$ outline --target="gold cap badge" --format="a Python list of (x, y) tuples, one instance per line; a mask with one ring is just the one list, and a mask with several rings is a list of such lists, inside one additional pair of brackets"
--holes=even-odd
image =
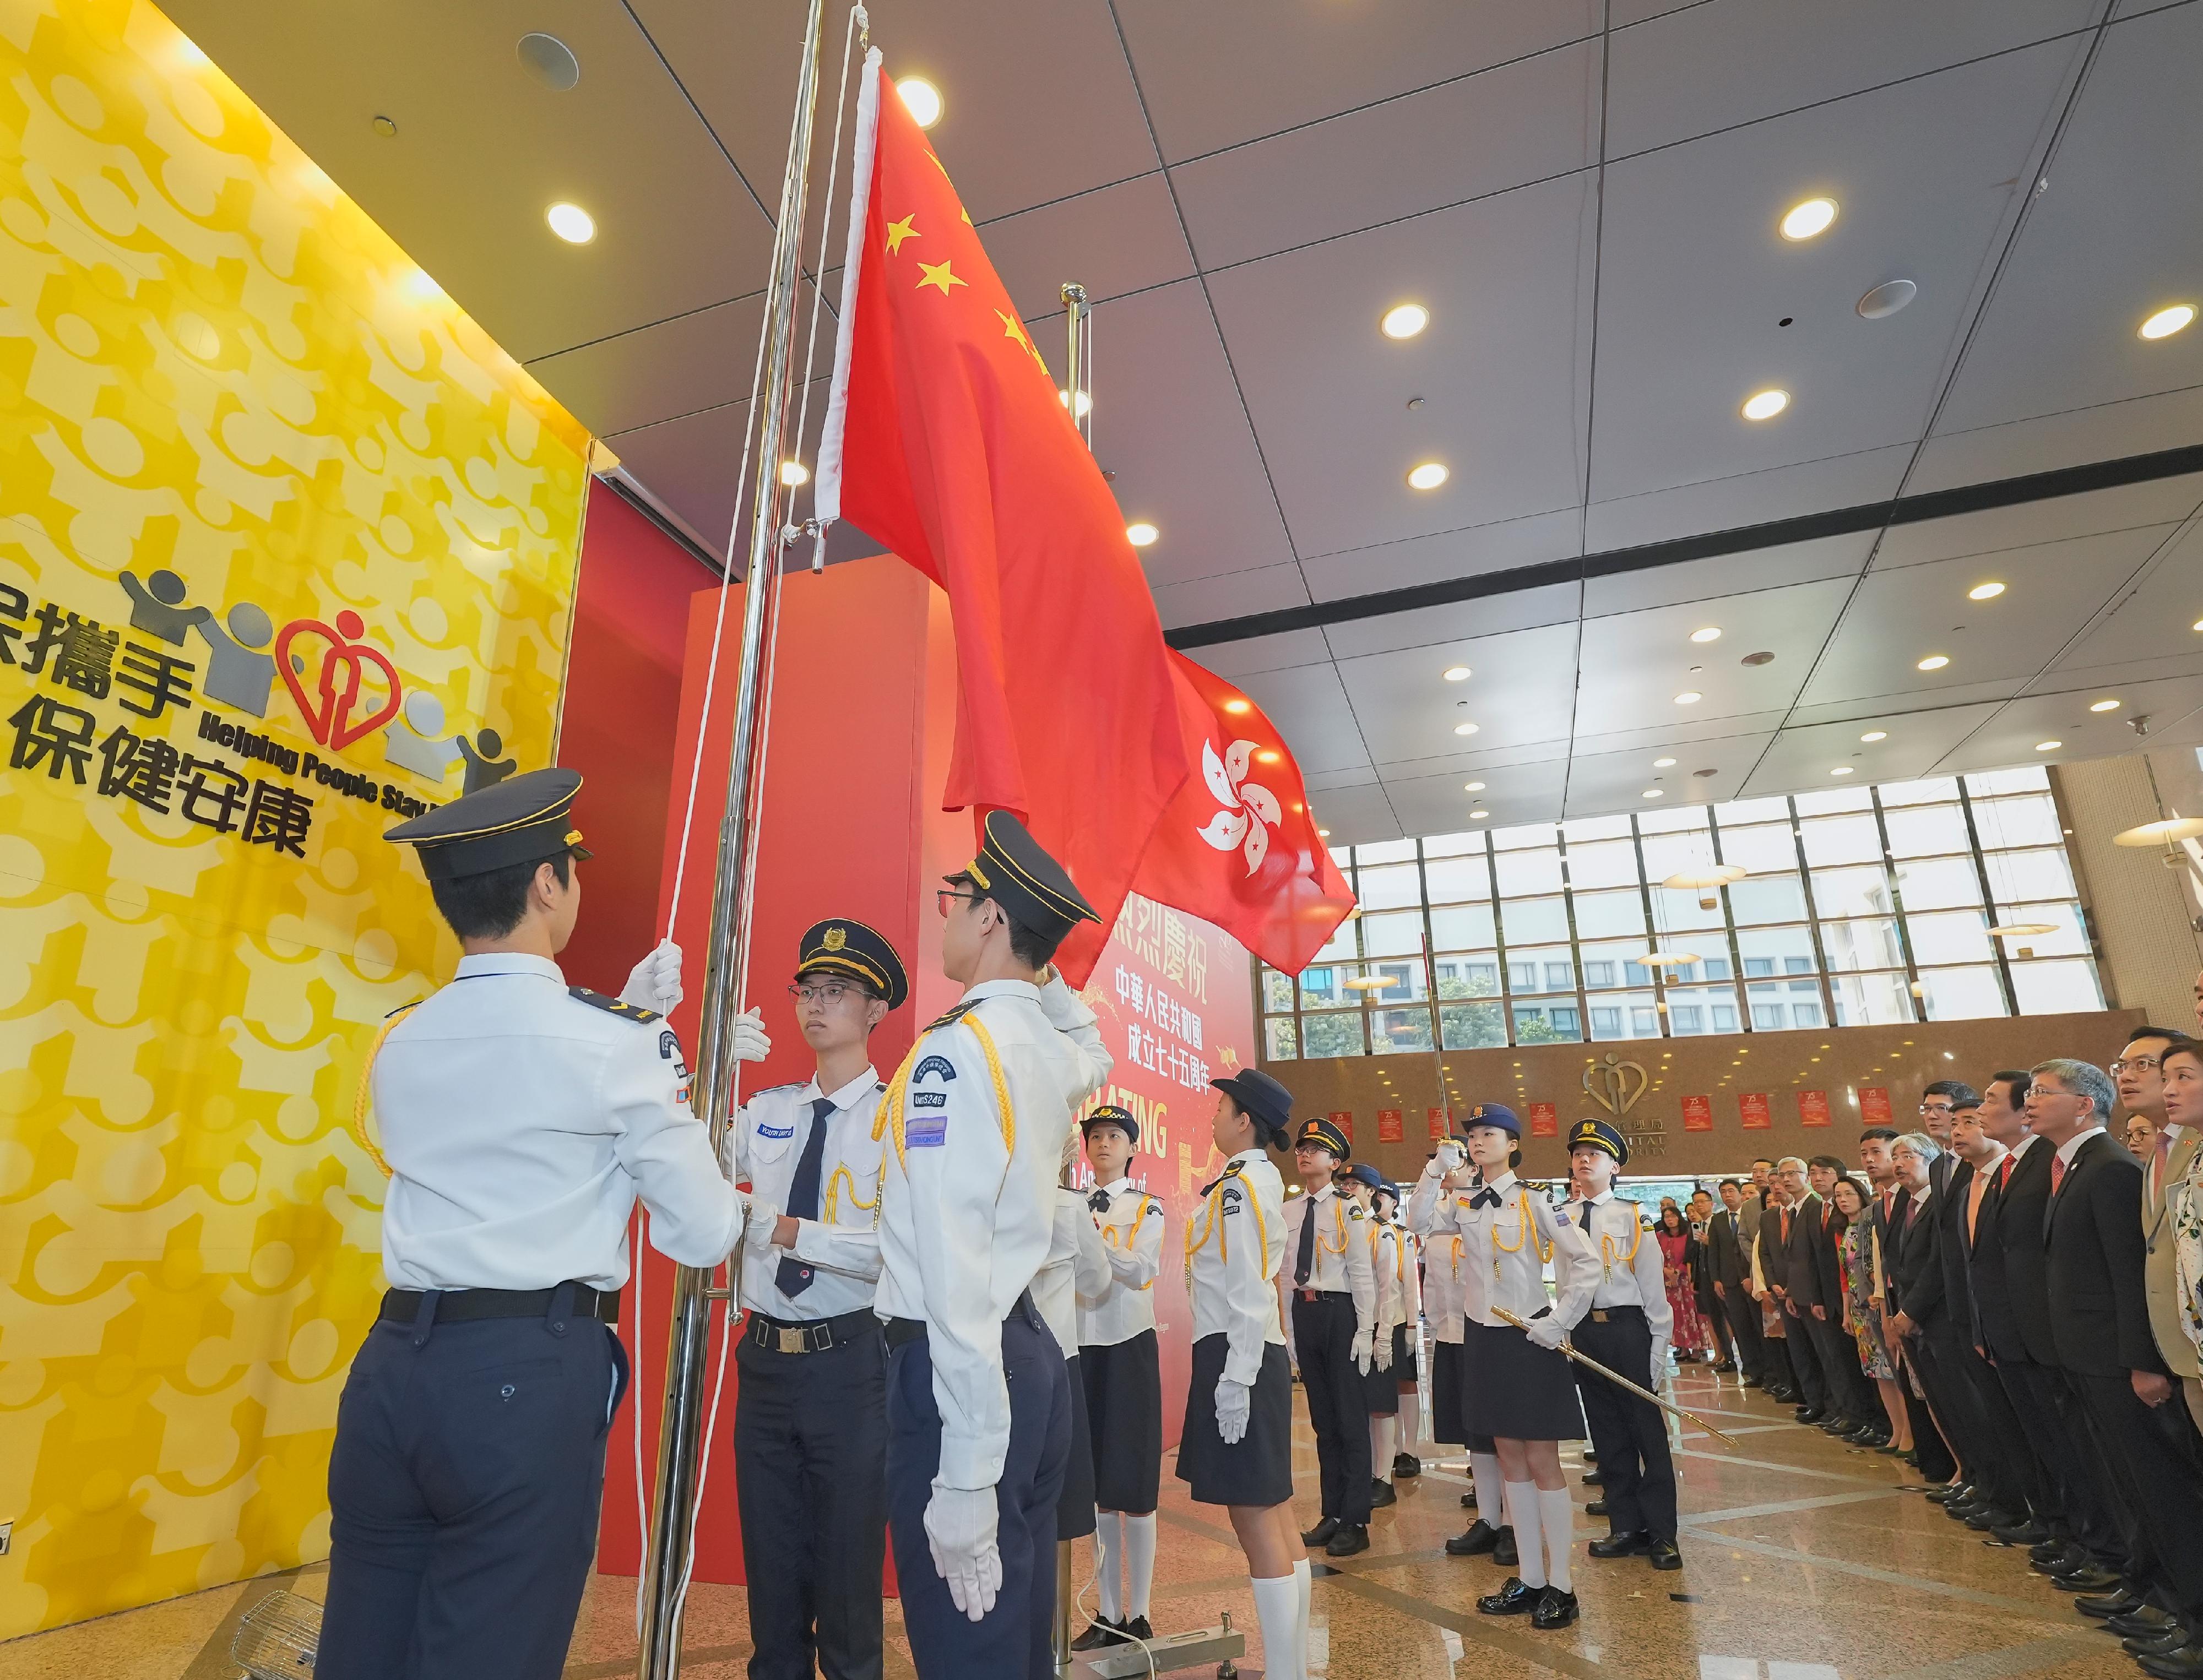
[(845, 929), (838, 926), (828, 928), (823, 937), (822, 943), (824, 949), (829, 952), (839, 952), (846, 946), (847, 936)]

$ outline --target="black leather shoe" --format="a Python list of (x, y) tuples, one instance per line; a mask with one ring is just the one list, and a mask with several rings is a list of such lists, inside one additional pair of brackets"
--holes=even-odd
[(2169, 1653), (2141, 1656), (2138, 1660), (2142, 1671), (2159, 1680), (2203, 1680), (2203, 1639), (2197, 1639)]
[(1652, 1568), (1658, 1571), (1677, 1571), (1682, 1568), (1682, 1559), (1676, 1543), (1672, 1540), (1654, 1540), (1647, 1555)]
[(2048, 1531), (2038, 1522), (2029, 1518), (1993, 1528), (1991, 1531), (1997, 1541), (2010, 1546), (2035, 1546), (2049, 1540)]
[[(2060, 1590), (2096, 1599), (2118, 1596), (2123, 1590), (2123, 1580), (2113, 1572), (2089, 1565), (2051, 1578)], [(2082, 1612), (2104, 1617), (2123, 1612), (2127, 1606), (2123, 1600), (2118, 1608)]]
[(1124, 1640), (1152, 1642), (1155, 1638), (1154, 1631), (1147, 1617), (1134, 1617), (1119, 1625), (1119, 1633)]
[(1600, 1471), (1594, 1470), (1586, 1473), (1581, 1478), (1581, 1485), (1596, 1487), (1604, 1485), (1603, 1475)]
[(1323, 1547), (1326, 1555), (1333, 1557), (1351, 1556), (1368, 1549), (1370, 1544), (1366, 1524), (1342, 1523)]
[(1764, 1385), (1762, 1378), (1757, 1376), (1747, 1373), (1742, 1377), (1742, 1386), (1746, 1388), (1763, 1388)]
[(1587, 1514), (1595, 1517), (1604, 1517), (1609, 1515), (1609, 1508), (1606, 1500), (1601, 1498), (1588, 1504), (1586, 1508)]
[(2076, 1564), (2082, 1559), (2074, 1553), (2073, 1542), (2054, 1536), (2032, 1546), (2030, 1549), (2030, 1566), (2048, 1565), (2072, 1554)]
[(1491, 1561), (1497, 1565), (1512, 1568), (1519, 1565), (1520, 1558), (1515, 1532), (1510, 1524), (1498, 1530), (1499, 1540), (1491, 1553)]
[(1587, 1554), (1595, 1559), (1615, 1559), (1645, 1554), (1650, 1552), (1653, 1543), (1649, 1534), (1643, 1530), (1619, 1532), (1589, 1543)]
[(2105, 1624), (2106, 1630), (2124, 1637), (2137, 1637), (2153, 1640), (2160, 1639), (2176, 1623), (2174, 1618), (2151, 1604), (2146, 1603), (2138, 1609), (2113, 1617)]
[(1466, 1532), (1445, 1540), (1444, 1549), (1448, 1555), (1458, 1557), (1474, 1556), (1494, 1551), (1503, 1531), (1479, 1517)]
[(1325, 1515), (1312, 1529), (1302, 1532), (1301, 1537), (1305, 1546), (1312, 1547), (1324, 1545), (1337, 1532), (1340, 1525), (1338, 1518)]
[(2143, 1637), (2129, 1637), (2123, 1640), (2121, 1648), (2129, 1654), (2135, 1657), (2171, 1654), (2179, 1650), (2188, 1639), (2184, 1628), (2170, 1628), (2153, 1636)]
[(1796, 1407), (1793, 1414), (1795, 1421), (1802, 1424), (1816, 1424), (1827, 1415), (1825, 1410), (1808, 1404), (1801, 1404)]
[(1963, 1484), (1956, 1483), (1929, 1484), (1923, 1490), (1924, 1495), (1929, 1501), (1940, 1505), (1946, 1503), (1955, 1497), (1963, 1500), (1964, 1491)]
[(1380, 1478), (1373, 1477), (1371, 1486), (1371, 1504), (1373, 1509), (1390, 1506), (1397, 1503), (1397, 1494), (1391, 1484)]
[(1393, 1463), (1394, 1479), (1411, 1479), (1420, 1475), (1422, 1469), (1420, 1459), (1412, 1453), (1402, 1452), (1396, 1454)]
[(1542, 1589), (1542, 1595), (1532, 1615), (1532, 1628), (1540, 1630), (1552, 1630), (1566, 1627), (1577, 1620), (1580, 1613), (1578, 1600), (1573, 1592), (1566, 1592), (1549, 1586)]
[(1122, 1636), (1116, 1624), (1098, 1615), (1087, 1630), (1072, 1642), (1071, 1649), (1081, 1652), (1096, 1649), (1122, 1642)]
[(1460, 1495), (1460, 1505), (1464, 1508), (1475, 1510), (1478, 1506), (1478, 1499), (1474, 1488)]
[(1497, 1616), (1527, 1614), (1534, 1612), (1546, 1589), (1528, 1587), (1518, 1577), (1510, 1576), (1499, 1592), (1480, 1597), (1475, 1602), (1479, 1613)]
[[(2091, 1595), (2085, 1595), (2076, 1599), (2075, 1608), (2083, 1615), (2103, 1620), (2129, 1613), (2141, 1607), (2147, 1600), (2129, 1589), (2117, 1577), (2111, 1577), (2114, 1589)], [(2058, 1583), (2061, 1587), (2075, 1577), (2069, 1576)]]
[(2014, 1520), (2011, 1513), (1990, 1506), (1976, 1506), (1969, 1509), (1963, 1519), (1968, 1527), (1982, 1533), (1993, 1533), (1997, 1529), (2010, 1526)]
[(1712, 1368), (1715, 1374), (1719, 1375), (1732, 1374), (1738, 1369), (1733, 1362), (1723, 1360), (1715, 1365)]
[(1587, 1447), (1582, 1451), (1581, 1457), (1586, 1463), (1594, 1465), (1598, 1463), (1599, 1456), (1598, 1452), (1593, 1447)]
[(2091, 1565), (2094, 1561), (2083, 1548), (2069, 1541), (2045, 1556), (2039, 1557), (2031, 1553), (2029, 1568), (2033, 1571), (2054, 1577)]

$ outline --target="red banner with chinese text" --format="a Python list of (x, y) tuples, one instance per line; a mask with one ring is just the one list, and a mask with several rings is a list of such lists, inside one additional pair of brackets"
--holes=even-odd
[(1745, 1129), (1772, 1129), (1770, 1095), (1762, 1093), (1739, 1093), (1738, 1099), (1741, 1127)]
[(1681, 1098), (1682, 1128), (1687, 1132), (1708, 1132), (1714, 1129), (1710, 1096), (1692, 1095)]
[(1556, 1105), (1549, 1102), (1532, 1102), (1529, 1105), (1530, 1135), (1536, 1137), (1554, 1137), (1559, 1135), (1557, 1108)]
[(1797, 1099), (1800, 1125), (1807, 1127), (1825, 1127), (1832, 1124), (1827, 1092), (1818, 1090), (1799, 1090)]
[(1888, 1090), (1884, 1088), (1862, 1088), (1858, 1093), (1862, 1124), (1868, 1127), (1893, 1125), (1893, 1107)]

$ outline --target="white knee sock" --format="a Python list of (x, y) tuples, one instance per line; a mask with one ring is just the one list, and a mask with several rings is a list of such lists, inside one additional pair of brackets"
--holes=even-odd
[(1515, 1483), (1505, 1483), (1505, 1505), (1508, 1518), (1514, 1530), (1519, 1559), (1515, 1573), (1527, 1586), (1542, 1587), (1547, 1584), (1544, 1549), (1541, 1538), (1541, 1517), (1539, 1491), (1533, 1482)]
[(1312, 1591), (1312, 1572), (1309, 1560), (1304, 1558), (1296, 1562), (1293, 1577), (1296, 1587), (1297, 1608), (1296, 1639), (1292, 1667), (1290, 1671), (1292, 1680), (1309, 1680), (1310, 1611)]
[(1506, 1526), (1509, 1520), (1504, 1505), (1503, 1477), (1497, 1454), (1476, 1452), (1470, 1456), (1472, 1477), (1477, 1497), (1478, 1516), (1496, 1529)]
[(1281, 1577), (1249, 1577), (1264, 1649), (1264, 1675), (1280, 1677), (1280, 1680), (1301, 1680), (1302, 1671), (1296, 1662), (1300, 1640), (1300, 1592), (1297, 1571)]
[(1095, 1541), (1099, 1618), (1113, 1623), (1123, 1619), (1119, 1575), (1119, 1560), (1123, 1547), (1120, 1512), (1097, 1510)]
[(1394, 1416), (1373, 1415), (1369, 1418), (1373, 1471), (1377, 1479), (1388, 1483), (1393, 1480), (1392, 1465), (1397, 1447), (1397, 1418)]
[(1549, 1584), (1563, 1592), (1572, 1591), (1571, 1560), (1574, 1507), (1569, 1492), (1565, 1487), (1558, 1489), (1536, 1489)]
[(1125, 1542), (1125, 1613), (1127, 1619), (1148, 1616), (1157, 1543), (1157, 1516), (1154, 1512), (1142, 1514), (1125, 1513), (1122, 1518)]

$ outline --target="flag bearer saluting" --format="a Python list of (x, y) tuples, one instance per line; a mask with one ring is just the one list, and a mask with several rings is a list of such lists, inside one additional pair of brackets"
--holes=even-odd
[(1095, 1625), (1072, 1643), (1079, 1650), (1118, 1642), (1124, 1635), (1143, 1641), (1153, 1637), (1148, 1615), (1155, 1554), (1162, 1428), (1157, 1333), (1152, 1287), (1161, 1268), (1165, 1220), (1162, 1203), (1137, 1187), (1125, 1173), (1138, 1141), (1138, 1122), (1121, 1106), (1102, 1105), (1082, 1122), (1086, 1151), (1097, 1183), (1088, 1202), (1104, 1241), (1109, 1276), (1099, 1291), (1078, 1298), (1078, 1350), (1088, 1411), (1094, 1467), (1098, 1612)]
[(990, 811), (980, 853), (940, 891), (943, 973), (967, 987), (961, 1002), (924, 1033), (889, 1088), (880, 1117), (890, 1146), (883, 1161), (880, 1229), (883, 1269), (876, 1309), (888, 1322), (888, 1507), (908, 1636), (921, 1680), (1017, 1680), (1051, 1671), (1057, 1507), (1070, 1444), (1071, 1412), (1064, 1355), (1027, 1294), (1050, 1249), (1060, 1168), (1078, 1107), (1106, 1081), (1112, 1064), (1090, 1011), (1049, 967), (1054, 949), (1080, 921), (1099, 919), (1072, 880), (1011, 815)]
[[(720, 1263), (741, 1237), (746, 1210), (688, 1105), (688, 1075), (676, 1038), (654, 1009), (568, 986), (556, 962), (579, 917), (581, 839), (569, 816), (581, 775), (555, 768), (516, 776), (390, 829), (385, 838), (416, 846), (437, 907), (464, 950), (452, 983), (393, 1017), (370, 1057), (366, 1082), (391, 1174), (381, 1219), (383, 1269), (392, 1285), (344, 1387), (329, 1471), (331, 1559), (318, 1672), (338, 1680), (381, 1680), (394, 1675), (558, 1680), (594, 1553), (607, 1435), (629, 1373), (612, 1326), (628, 1270), (627, 1228), (637, 1197), (651, 1210), (650, 1242), (676, 1263), (702, 1268)], [(678, 950), (667, 944), (640, 964), (629, 986), (664, 1008), (678, 999)]]
[(861, 923), (842, 917), (818, 923), (803, 934), (791, 993), (799, 1028), (818, 1061), (813, 1079), (759, 1092), (743, 1105), (729, 1133), (736, 1178), (752, 1183), (748, 1261), (741, 1272), (741, 1304), (748, 1312), (736, 1356), (741, 1374), (734, 1432), (744, 1555), (757, 1560), (747, 1588), (753, 1643), (751, 1680), (808, 1680), (816, 1666), (830, 1680), (877, 1680), (882, 1671), (882, 1565), (885, 1541), (885, 1351), (873, 1305), (881, 1264), (876, 1214), (883, 1147), (874, 1124), (883, 1091), (866, 1048), (871, 1032), (908, 997), (907, 971), (886, 938)]
[(1377, 1299), (1366, 1215), (1332, 1184), (1334, 1170), (1351, 1152), (1343, 1132), (1327, 1118), (1312, 1117), (1302, 1123), (1295, 1147), (1296, 1168), (1305, 1193), (1286, 1204), (1286, 1258), (1279, 1282), (1288, 1293), (1290, 1341), (1304, 1388), (1318, 1452), (1321, 1504), (1320, 1522), (1301, 1536), (1307, 1546), (1322, 1545), (1330, 1556), (1352, 1555), (1367, 1549), (1372, 1480), (1365, 1379), (1372, 1366)]

